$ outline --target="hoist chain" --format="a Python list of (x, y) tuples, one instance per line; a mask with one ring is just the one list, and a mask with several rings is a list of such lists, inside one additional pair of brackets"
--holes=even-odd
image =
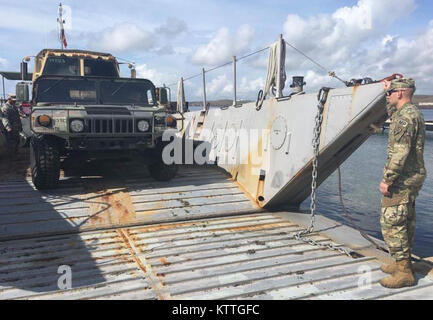
[(313, 148), (312, 173), (311, 191), (310, 214), (310, 226), (306, 229), (302, 231), (295, 234), (295, 239), (308, 243), (315, 246), (318, 246), (338, 251), (351, 257), (350, 251), (340, 246), (333, 245), (332, 243), (324, 244), (317, 242), (311, 238), (307, 238), (304, 236), (311, 234), (314, 230), (315, 217), (316, 205), (316, 190), (317, 186), (318, 164), (320, 141), (321, 125), (322, 125), (324, 105), (327, 99), (328, 91), (329, 93), (330, 88), (324, 87), (320, 89), (318, 95), (318, 99), (317, 112), (315, 120), (315, 127), (314, 127), (312, 144)]

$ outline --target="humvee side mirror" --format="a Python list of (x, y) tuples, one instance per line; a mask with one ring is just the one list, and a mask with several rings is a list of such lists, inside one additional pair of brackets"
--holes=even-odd
[(20, 65), (21, 80), (23, 80), (21, 81), (27, 80), (28, 76), (28, 66), (27, 62), (23, 61), (22, 61)]
[(160, 105), (164, 105), (168, 104), (168, 92), (167, 88), (161, 86), (157, 92), (159, 92), (159, 97), (158, 97)]
[(129, 62), (128, 67), (130, 70), (130, 77), (132, 78), (136, 78), (136, 73), (135, 64), (131, 63), (130, 64)]
[(16, 84), (16, 100), (20, 102), (27, 101), (29, 101), (29, 84), (25, 82), (20, 82)]

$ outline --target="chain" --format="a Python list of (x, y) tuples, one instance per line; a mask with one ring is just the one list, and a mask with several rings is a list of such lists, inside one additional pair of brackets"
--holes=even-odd
[(344, 247), (335, 245), (331, 243), (323, 244), (324, 243), (319, 243), (312, 239), (305, 236), (310, 235), (314, 230), (316, 207), (316, 192), (317, 186), (318, 164), (320, 141), (321, 126), (323, 118), (323, 114), (324, 104), (326, 101), (328, 93), (330, 89), (325, 87), (319, 90), (318, 97), (317, 113), (315, 120), (315, 127), (314, 127), (312, 144), (313, 148), (312, 173), (311, 191), (310, 214), (310, 226), (306, 229), (295, 234), (295, 239), (310, 244), (314, 246), (318, 246), (338, 251), (342, 253), (351, 257), (350, 251)]

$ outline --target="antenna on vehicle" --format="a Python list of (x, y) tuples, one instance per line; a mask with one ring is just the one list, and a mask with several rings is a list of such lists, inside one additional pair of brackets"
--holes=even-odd
[(63, 20), (62, 14), (63, 10), (61, 2), (59, 5), (58, 12), (58, 16), (57, 20), (59, 28), (59, 40), (61, 44), (61, 49), (65, 49), (67, 47), (67, 43), (65, 34), (64, 27), (65, 20)]

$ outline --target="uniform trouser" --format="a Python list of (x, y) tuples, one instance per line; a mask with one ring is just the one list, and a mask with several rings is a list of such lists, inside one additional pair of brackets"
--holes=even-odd
[(7, 143), (8, 149), (8, 155), (11, 156), (15, 155), (17, 152), (19, 143), (20, 135), (19, 137), (19, 132), (15, 131), (10, 131), (12, 132), (6, 132), (5, 135)]
[(412, 250), (413, 244), (416, 220), (415, 203), (416, 202), (412, 201), (411, 202), (389, 207), (382, 207), (381, 212), (380, 221), (384, 240), (389, 250), (391, 257), (397, 261), (410, 258)]

